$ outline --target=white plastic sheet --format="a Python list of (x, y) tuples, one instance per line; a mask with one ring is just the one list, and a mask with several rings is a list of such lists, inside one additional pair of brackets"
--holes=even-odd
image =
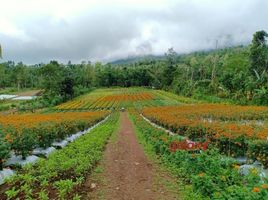
[(235, 158), (236, 162), (241, 165), (243, 164), (247, 164), (249, 160), (247, 157), (239, 157)]
[(239, 169), (239, 173), (242, 175), (246, 175), (251, 174), (249, 173), (253, 170), (256, 170), (259, 176), (263, 179), (267, 177), (268, 176), (267, 171), (263, 169), (263, 167), (261, 163), (257, 161), (256, 160), (253, 164), (249, 164), (241, 165)]
[(159, 129), (163, 130), (168, 133), (168, 134), (172, 136), (177, 135), (171, 131), (164, 128), (152, 122), (141, 114), (140, 115), (142, 118), (153, 126)]
[(63, 140), (59, 142), (56, 142), (52, 143), (52, 146), (56, 148), (61, 148), (65, 147), (68, 143), (68, 141), (67, 140)]
[[(83, 131), (79, 131), (78, 133), (74, 134), (71, 136), (66, 139), (59, 142), (55, 142), (51, 145), (54, 147), (50, 147), (46, 149), (40, 148), (38, 148), (34, 149), (32, 153), (33, 155), (28, 156), (24, 161), (22, 158), (22, 156), (16, 156), (13, 151), (11, 154), (11, 156), (4, 164), (4, 166), (14, 166), (16, 165), (23, 166), (27, 164), (32, 164), (36, 163), (39, 158), (39, 157), (35, 155), (43, 155), (46, 157), (48, 157), (48, 155), (56, 150), (56, 148), (61, 148), (65, 147), (68, 143), (73, 141), (79, 137), (87, 133), (93, 129), (106, 121), (110, 116), (110, 115), (103, 120), (89, 128)], [(5, 169), (1, 171), (0, 172), (0, 184), (2, 184), (4, 183), (4, 179), (15, 174), (15, 171), (14, 171), (10, 169)], [(67, 139), (69, 138), (69, 142)]]
[(10, 177), (16, 173), (12, 170), (10, 169), (2, 169), (4, 170), (0, 171), (0, 185), (4, 183), (4, 180)]
[(15, 100), (32, 100), (38, 97), (36, 96), (19, 96), (12, 99)]
[(32, 154), (38, 156), (42, 156), (49, 157), (47, 156), (56, 150), (57, 149), (53, 147), (49, 147), (45, 149), (43, 148), (37, 148), (33, 150)]
[(7, 99), (11, 99), (17, 97), (17, 95), (11, 95), (4, 94), (0, 95), (0, 100)]
[(8, 159), (4, 164), (4, 166), (12, 166), (16, 165), (23, 166), (27, 164), (35, 163), (35, 162), (40, 158), (34, 155), (31, 155), (25, 158), (27, 159), (23, 160), (22, 157), (23, 156), (20, 156), (12, 155), (11, 158)]

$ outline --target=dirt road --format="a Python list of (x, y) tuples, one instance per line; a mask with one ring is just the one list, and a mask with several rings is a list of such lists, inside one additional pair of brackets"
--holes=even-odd
[(126, 112), (122, 112), (120, 118), (120, 129), (115, 142), (109, 142), (106, 148), (103, 159), (100, 165), (103, 169), (102, 178), (105, 179), (105, 183), (101, 185), (97, 184), (96, 188), (92, 190), (92, 180), (88, 180), (88, 185), (91, 191), (86, 198), (91, 199), (99, 199), (101, 198), (94, 194), (95, 190), (100, 190), (104, 193), (101, 199), (114, 200), (144, 200), (167, 199), (175, 199), (161, 190), (154, 186), (154, 171), (153, 166), (147, 158), (141, 146), (138, 142), (134, 132), (134, 128)]

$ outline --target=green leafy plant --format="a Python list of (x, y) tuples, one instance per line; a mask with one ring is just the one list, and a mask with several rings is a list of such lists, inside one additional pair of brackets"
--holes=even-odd
[(49, 200), (49, 198), (47, 192), (45, 190), (41, 190), (38, 194), (39, 199), (42, 200)]
[(26, 158), (29, 154), (34, 148), (37, 142), (37, 138), (35, 133), (33, 133), (31, 129), (25, 128), (21, 132), (14, 129), (13, 132), (13, 137), (14, 139), (11, 145), (11, 147), (15, 152), (17, 155), (21, 155), (22, 157), (22, 159), (26, 159)]
[(73, 180), (67, 179), (65, 180), (61, 180), (57, 181), (54, 183), (54, 187), (56, 187), (59, 192), (59, 195), (60, 199), (64, 200), (67, 194), (72, 191), (73, 187), (75, 186), (75, 182), (71, 181)]
[(6, 191), (5, 193), (7, 197), (8, 200), (9, 200), (15, 197), (19, 194), (20, 190), (18, 190), (14, 187), (12, 187), (12, 188)]
[[(62, 199), (66, 199), (66, 195), (68, 194), (68, 198), (80, 199), (79, 195), (71, 192), (74, 186), (79, 188), (83, 183), (86, 175), (93, 170), (97, 162), (101, 159), (104, 148), (111, 134), (114, 132), (118, 125), (118, 114), (113, 114), (106, 122), (91, 131), (90, 134), (86, 134), (74, 141), (64, 148), (51, 154), (47, 159), (41, 159), (34, 165), (29, 165), (23, 168), (22, 172), (13, 177), (9, 182), (9, 187), (7, 190), (17, 184), (21, 184), (21, 193), (29, 198), (29, 199), (38, 196), (46, 199), (47, 195), (41, 191), (45, 191), (52, 186), (59, 192), (57, 198)], [(13, 197), (18, 197), (15, 193)], [(0, 191), (0, 197), (2, 194)]]
[(259, 173), (254, 169), (249, 175), (241, 176), (238, 170), (239, 166), (237, 166), (234, 160), (220, 154), (219, 150), (210, 146), (209, 151), (202, 152), (195, 154), (185, 151), (179, 150), (174, 153), (166, 150), (171, 140), (165, 139), (166, 133), (152, 126), (141, 118), (136, 112), (132, 112), (131, 115), (134, 122), (140, 134), (145, 140), (148, 143), (153, 146), (153, 149), (168, 167), (172, 168), (181, 179), (187, 184), (191, 184), (190, 197), (198, 199), (217, 199), (221, 200), (232, 199), (253, 199), (258, 200), (267, 199), (268, 195), (268, 182), (267, 178), (263, 180), (259, 177)]
[(0, 131), (0, 172), (3, 168), (3, 163), (8, 157), (9, 159), (10, 153), (10, 143), (3, 138), (1, 132), (1, 128)]

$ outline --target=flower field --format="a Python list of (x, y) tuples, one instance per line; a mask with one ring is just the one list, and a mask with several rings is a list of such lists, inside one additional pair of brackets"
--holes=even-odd
[(268, 107), (241, 106), (237, 106), (214, 104), (200, 104), (198, 105), (190, 105), (148, 108), (143, 109), (143, 115), (152, 121), (180, 135), (185, 136), (195, 141), (209, 141), (209, 143), (214, 145), (219, 148), (221, 152), (234, 157), (241, 156), (247, 156), (255, 159), (263, 163), (267, 168), (268, 164)]
[(104, 118), (110, 112), (102, 111), (98, 111), (94, 112), (71, 112), (59, 113), (37, 114), (17, 114), (4, 116), (0, 114), (0, 168), (3, 162), (10, 156), (10, 151), (14, 151), (15, 155), (22, 155), (23, 158), (30, 154), (30, 153), (34, 148), (39, 147), (45, 148), (50, 146), (54, 141), (59, 141), (70, 135), (87, 128), (93, 125)]
[[(190, 200), (197, 199), (199, 200), (204, 199), (230, 200), (229, 199), (239, 200), (246, 199), (266, 200), (268, 196), (268, 179), (259, 177), (259, 170), (255, 168), (251, 169), (247, 175), (241, 175), (240, 168), (236, 163), (236, 161), (227, 156), (220, 154), (216, 148), (210, 148), (206, 151), (203, 151), (198, 154), (194, 154), (181, 150), (174, 152), (170, 151), (169, 145), (173, 141), (174, 137), (169, 137), (166, 132), (157, 128), (152, 126), (147, 122), (135, 111), (129, 113), (137, 129), (137, 135), (146, 146), (153, 151), (164, 164), (165, 167), (172, 169), (172, 173), (176, 175), (184, 185), (182, 192), (186, 192), (187, 196), (182, 199)], [(161, 108), (159, 108), (158, 115), (161, 109)], [(162, 112), (164, 112), (164, 108), (162, 108)], [(171, 113), (171, 108), (169, 110)]]
[[(39, 158), (37, 163), (20, 168), (9, 165), (16, 170), (17, 175), (12, 177), (0, 187), (0, 199), (80, 199), (85, 182), (85, 178), (91, 173), (102, 156), (104, 148), (111, 134), (116, 130), (119, 123), (119, 110), (123, 107), (127, 109), (138, 133), (152, 149), (176, 174), (186, 185), (190, 186), (190, 195), (188, 199), (230, 199), (234, 196), (240, 199), (262, 199), (268, 196), (267, 177), (260, 177), (260, 171), (252, 170), (246, 175), (241, 175), (240, 169), (243, 165), (237, 165), (239, 157), (247, 158), (247, 161), (261, 163), (266, 169), (268, 165), (268, 107), (252, 106), (243, 106), (216, 104), (209, 104), (188, 98), (177, 96), (168, 92), (143, 88), (111, 88), (106, 89), (97, 89), (87, 94), (47, 110), (42, 113), (32, 113), (0, 115), (0, 171), (7, 169), (7, 161), (12, 158), (22, 156), (22, 160), (31, 157), (37, 149), (45, 150), (57, 143), (65, 141), (76, 133), (90, 127), (99, 122), (109, 115), (107, 120), (88, 134), (81, 134), (79, 138), (61, 149), (55, 151), (44, 158)], [(188, 149), (188, 141), (195, 145), (192, 149)], [(153, 126), (157, 125), (163, 127), (161, 130)], [(201, 146), (203, 151), (199, 151)]]
[(46, 159), (41, 159), (35, 164), (24, 168), (18, 175), (13, 177), (7, 182), (5, 187), (0, 188), (0, 194), (1, 200), (12, 199), (58, 199), (62, 200), (69, 199), (80, 199), (79, 192), (83, 186), (86, 177), (88, 173), (92, 172), (97, 163), (102, 157), (102, 152), (111, 134), (115, 131), (118, 126), (118, 114), (112, 114), (112, 116), (104, 123), (91, 131), (90, 134), (86, 134), (76, 140), (64, 148), (53, 153)]
[(179, 104), (179, 101), (167, 96), (161, 92), (142, 88), (121, 88), (119, 89), (99, 89), (94, 91), (89, 94), (80, 97), (72, 101), (64, 103), (56, 107), (57, 110), (99, 110), (108, 109), (117, 110), (123, 107), (128, 108), (132, 107), (137, 108), (156, 106), (175, 105)]

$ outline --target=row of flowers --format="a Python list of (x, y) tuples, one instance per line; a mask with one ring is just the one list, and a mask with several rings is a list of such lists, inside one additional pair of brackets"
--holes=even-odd
[(140, 117), (136, 111), (131, 112), (131, 117), (136, 127), (138, 136), (144, 141), (143, 144), (151, 146), (150, 150), (157, 154), (161, 161), (166, 166), (176, 175), (180, 178), (179, 182), (183, 182), (186, 186), (182, 192), (183, 196), (188, 200), (197, 199), (216, 199), (220, 200), (227, 199), (251, 199), (260, 200), (267, 199), (268, 195), (268, 179), (263, 177), (263, 178), (259, 176), (259, 171), (255, 168), (249, 170), (247, 175), (241, 175), (240, 167), (236, 163), (236, 161), (226, 156), (220, 154), (217, 148), (214, 148), (210, 145), (207, 151), (203, 151), (197, 154), (193, 154), (193, 151), (178, 150), (174, 152), (170, 151), (170, 145), (176, 137), (169, 137), (165, 131), (156, 128), (152, 126)]
[(17, 171), (16, 175), (7, 180), (0, 191), (0, 200), (21, 199), (38, 199), (42, 200), (53, 199), (80, 199), (87, 184), (86, 177), (95, 169), (96, 165), (102, 157), (103, 150), (107, 141), (118, 126), (118, 114), (112, 114), (106, 122), (92, 130), (89, 134), (86, 134), (76, 140), (61, 150), (49, 155), (47, 159), (39, 159), (36, 164), (25, 167), (21, 170)]
[(147, 108), (143, 109), (143, 115), (150, 119), (152, 121), (170, 130), (195, 141), (208, 141), (218, 147), (222, 153), (225, 153), (231, 156), (249, 156), (262, 162), (266, 166), (268, 166), (268, 141), (267, 143), (268, 131), (267, 123), (268, 117), (268, 107), (240, 106), (221, 105), (211, 104), (201, 104), (199, 105), (186, 105), (174, 107), (161, 107)]
[(85, 96), (81, 98), (68, 102), (67, 102), (56, 107), (56, 109), (62, 110), (66, 110), (89, 109), (110, 108), (118, 108), (126, 106), (131, 105), (136, 102), (140, 102), (151, 101), (155, 99), (155, 98), (154, 94), (147, 92), (135, 92), (131, 93), (113, 94), (103, 94), (103, 96), (92, 96), (92, 98), (89, 98), (89, 96)]
[(54, 141), (59, 141), (79, 131), (84, 130), (89, 127), (93, 125), (107, 116), (108, 112), (102, 111), (97, 112), (68, 112), (60, 113), (38, 114), (20, 114), (5, 116), (0, 116), (0, 169), (4, 161), (10, 156), (10, 152), (13, 151), (16, 155), (20, 155), (24, 158), (29, 155), (34, 148), (39, 147), (45, 148), (50, 146)]

